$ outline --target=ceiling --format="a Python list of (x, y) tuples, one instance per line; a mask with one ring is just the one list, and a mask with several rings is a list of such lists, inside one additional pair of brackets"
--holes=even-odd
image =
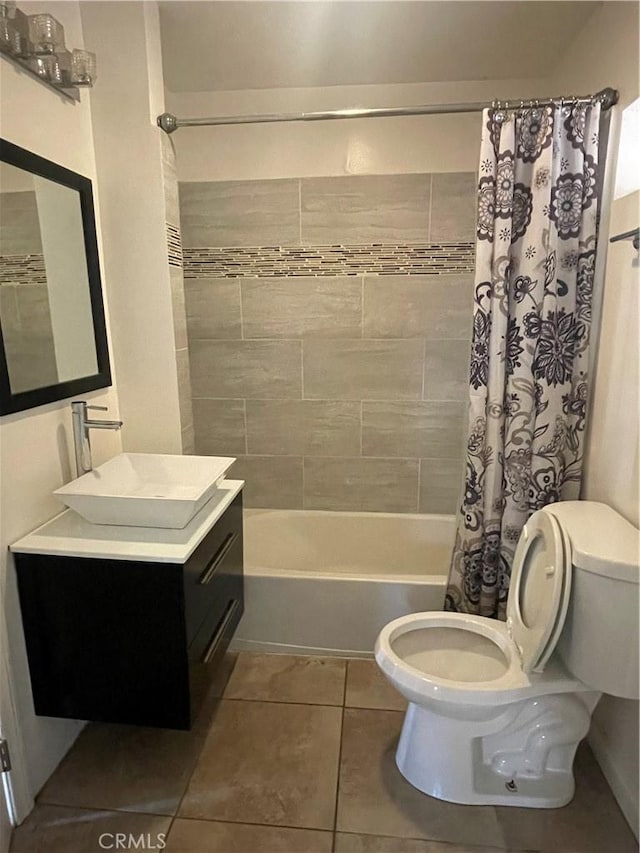
[(160, 5), (165, 86), (173, 92), (307, 87), (543, 77), (551, 73), (569, 43), (574, 40), (600, 2), (530, 2), (523, 0), (492, 2), (406, 2), (399, 0), (364, 2), (317, 0), (310, 2), (213, 2), (209, 0), (165, 0)]

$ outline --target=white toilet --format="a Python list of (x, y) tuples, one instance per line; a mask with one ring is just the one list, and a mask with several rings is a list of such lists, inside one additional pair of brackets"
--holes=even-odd
[(384, 674), (409, 703), (396, 756), (398, 769), (413, 786), (432, 796), (457, 803), (507, 805), (548, 808), (564, 806), (574, 797), (572, 764), (577, 745), (588, 732), (592, 713), (602, 693), (638, 699), (638, 619), (639, 531), (605, 504), (575, 501), (553, 504), (533, 514), (523, 530), (514, 557), (505, 623), (473, 615), (442, 612), (415, 613), (392, 621), (381, 632), (376, 642), (375, 657)]

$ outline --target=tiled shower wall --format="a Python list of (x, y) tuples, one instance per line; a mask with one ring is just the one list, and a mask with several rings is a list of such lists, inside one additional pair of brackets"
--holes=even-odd
[(18, 392), (57, 383), (58, 377), (46, 275), (35, 191), (2, 192), (0, 204), (0, 314), (4, 347), (8, 363), (12, 390)]
[(248, 506), (407, 512), (453, 512), (461, 478), (472, 301), (475, 177), (471, 172), (180, 184), (180, 214), (184, 252), (184, 277), (196, 453), (238, 456), (233, 473), (247, 480), (246, 502)]

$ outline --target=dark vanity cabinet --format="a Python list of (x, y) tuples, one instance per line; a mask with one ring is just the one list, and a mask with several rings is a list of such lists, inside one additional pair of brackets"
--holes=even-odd
[(184, 562), (155, 561), (147, 559), (117, 559), (21, 552), (13, 546), (35, 708), (38, 715), (128, 724), (189, 729), (197, 713), (198, 697), (204, 694), (203, 686), (229, 643), (243, 611), (243, 562), (242, 491), (238, 493)]

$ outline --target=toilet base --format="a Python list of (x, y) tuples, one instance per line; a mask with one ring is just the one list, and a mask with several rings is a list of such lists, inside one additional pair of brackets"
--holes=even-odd
[(535, 808), (558, 808), (570, 803), (574, 793), (573, 761), (578, 744), (588, 732), (591, 714), (601, 694), (591, 693), (548, 695), (496, 708), (470, 708), (446, 706), (446, 716), (437, 708), (409, 703), (396, 755), (396, 763), (403, 776), (417, 789), (439, 799), (462, 804), (506, 805)]

